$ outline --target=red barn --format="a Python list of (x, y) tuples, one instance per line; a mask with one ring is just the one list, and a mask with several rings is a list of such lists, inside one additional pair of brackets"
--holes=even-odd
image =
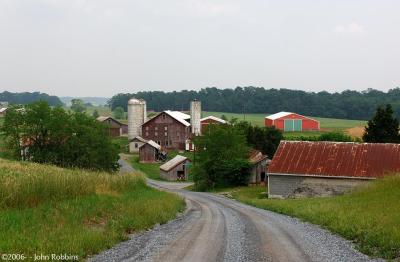
[(311, 118), (299, 114), (288, 112), (281, 112), (265, 117), (265, 126), (274, 126), (277, 128), (286, 132), (290, 132), (297, 131), (295, 132), (308, 131), (316, 131), (320, 130), (320, 122)]

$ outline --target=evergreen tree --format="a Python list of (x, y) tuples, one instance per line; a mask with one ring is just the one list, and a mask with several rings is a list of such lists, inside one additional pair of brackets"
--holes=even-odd
[(99, 114), (97, 110), (94, 110), (92, 114), (93, 118), (97, 119), (99, 116)]
[(362, 139), (366, 142), (377, 143), (400, 143), (399, 128), (399, 121), (394, 117), (393, 113), (394, 113), (391, 105), (387, 103), (386, 108), (378, 107), (374, 116), (368, 123), (367, 127), (365, 128), (365, 132)]

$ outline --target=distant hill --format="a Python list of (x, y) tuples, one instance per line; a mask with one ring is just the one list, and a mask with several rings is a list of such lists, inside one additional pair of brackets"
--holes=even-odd
[(112, 97), (109, 103), (112, 109), (120, 105), (126, 109), (128, 100), (132, 97), (140, 98), (146, 100), (147, 104), (148, 110), (160, 111), (168, 109), (175, 110), (188, 110), (190, 100), (197, 99), (202, 102), (202, 110), (207, 111), (238, 113), (259, 113), (263, 114), (283, 111), (294, 112), (309, 116), (315, 116), (328, 118), (349, 119), (366, 120), (371, 118), (379, 105), (392, 104), (397, 116), (400, 117), (400, 88), (395, 88), (386, 92), (370, 89), (363, 91), (357, 91), (347, 90), (342, 92), (330, 93), (325, 91), (319, 92), (308, 92), (299, 90), (281, 89), (266, 89), (262, 87), (251, 87), (239, 87), (232, 89), (204, 88), (198, 91), (190, 91), (186, 90), (169, 92), (155, 91), (146, 91), (128, 94), (117, 94)]
[(31, 92), (12, 93), (7, 91), (3, 91), (5, 92), (0, 93), (0, 101), (3, 102), (7, 102), (10, 104), (27, 104), (41, 100), (46, 101), (52, 106), (62, 105), (63, 104), (61, 100), (56, 96), (52, 96), (45, 93), (35, 92), (29, 93)]
[(60, 97), (61, 101), (65, 104), (69, 106), (72, 99), (80, 99), (84, 101), (86, 103), (90, 103), (96, 106), (105, 105), (106, 105), (109, 99), (110, 98), (100, 97)]

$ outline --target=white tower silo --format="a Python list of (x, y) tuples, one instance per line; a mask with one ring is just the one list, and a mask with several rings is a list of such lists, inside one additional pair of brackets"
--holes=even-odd
[(196, 136), (201, 134), (201, 125), (200, 121), (201, 117), (201, 102), (197, 100), (194, 100), (190, 102), (190, 116), (191, 128), (191, 132)]
[(128, 101), (128, 139), (132, 139), (136, 137), (137, 136), (141, 136), (142, 134), (142, 129), (141, 127), (143, 123), (147, 120), (147, 113), (146, 104), (145, 100), (133, 98)]

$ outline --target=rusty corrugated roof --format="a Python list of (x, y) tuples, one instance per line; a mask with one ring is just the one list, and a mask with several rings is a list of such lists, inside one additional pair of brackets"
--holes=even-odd
[(267, 172), (271, 173), (324, 176), (364, 177), (368, 178), (381, 177), (390, 172), (400, 172), (400, 144), (357, 143), (328, 142), (281, 141)]
[(256, 164), (263, 160), (267, 159), (267, 155), (263, 155), (262, 152), (254, 149), (251, 149), (249, 153), (249, 162), (252, 164)]

